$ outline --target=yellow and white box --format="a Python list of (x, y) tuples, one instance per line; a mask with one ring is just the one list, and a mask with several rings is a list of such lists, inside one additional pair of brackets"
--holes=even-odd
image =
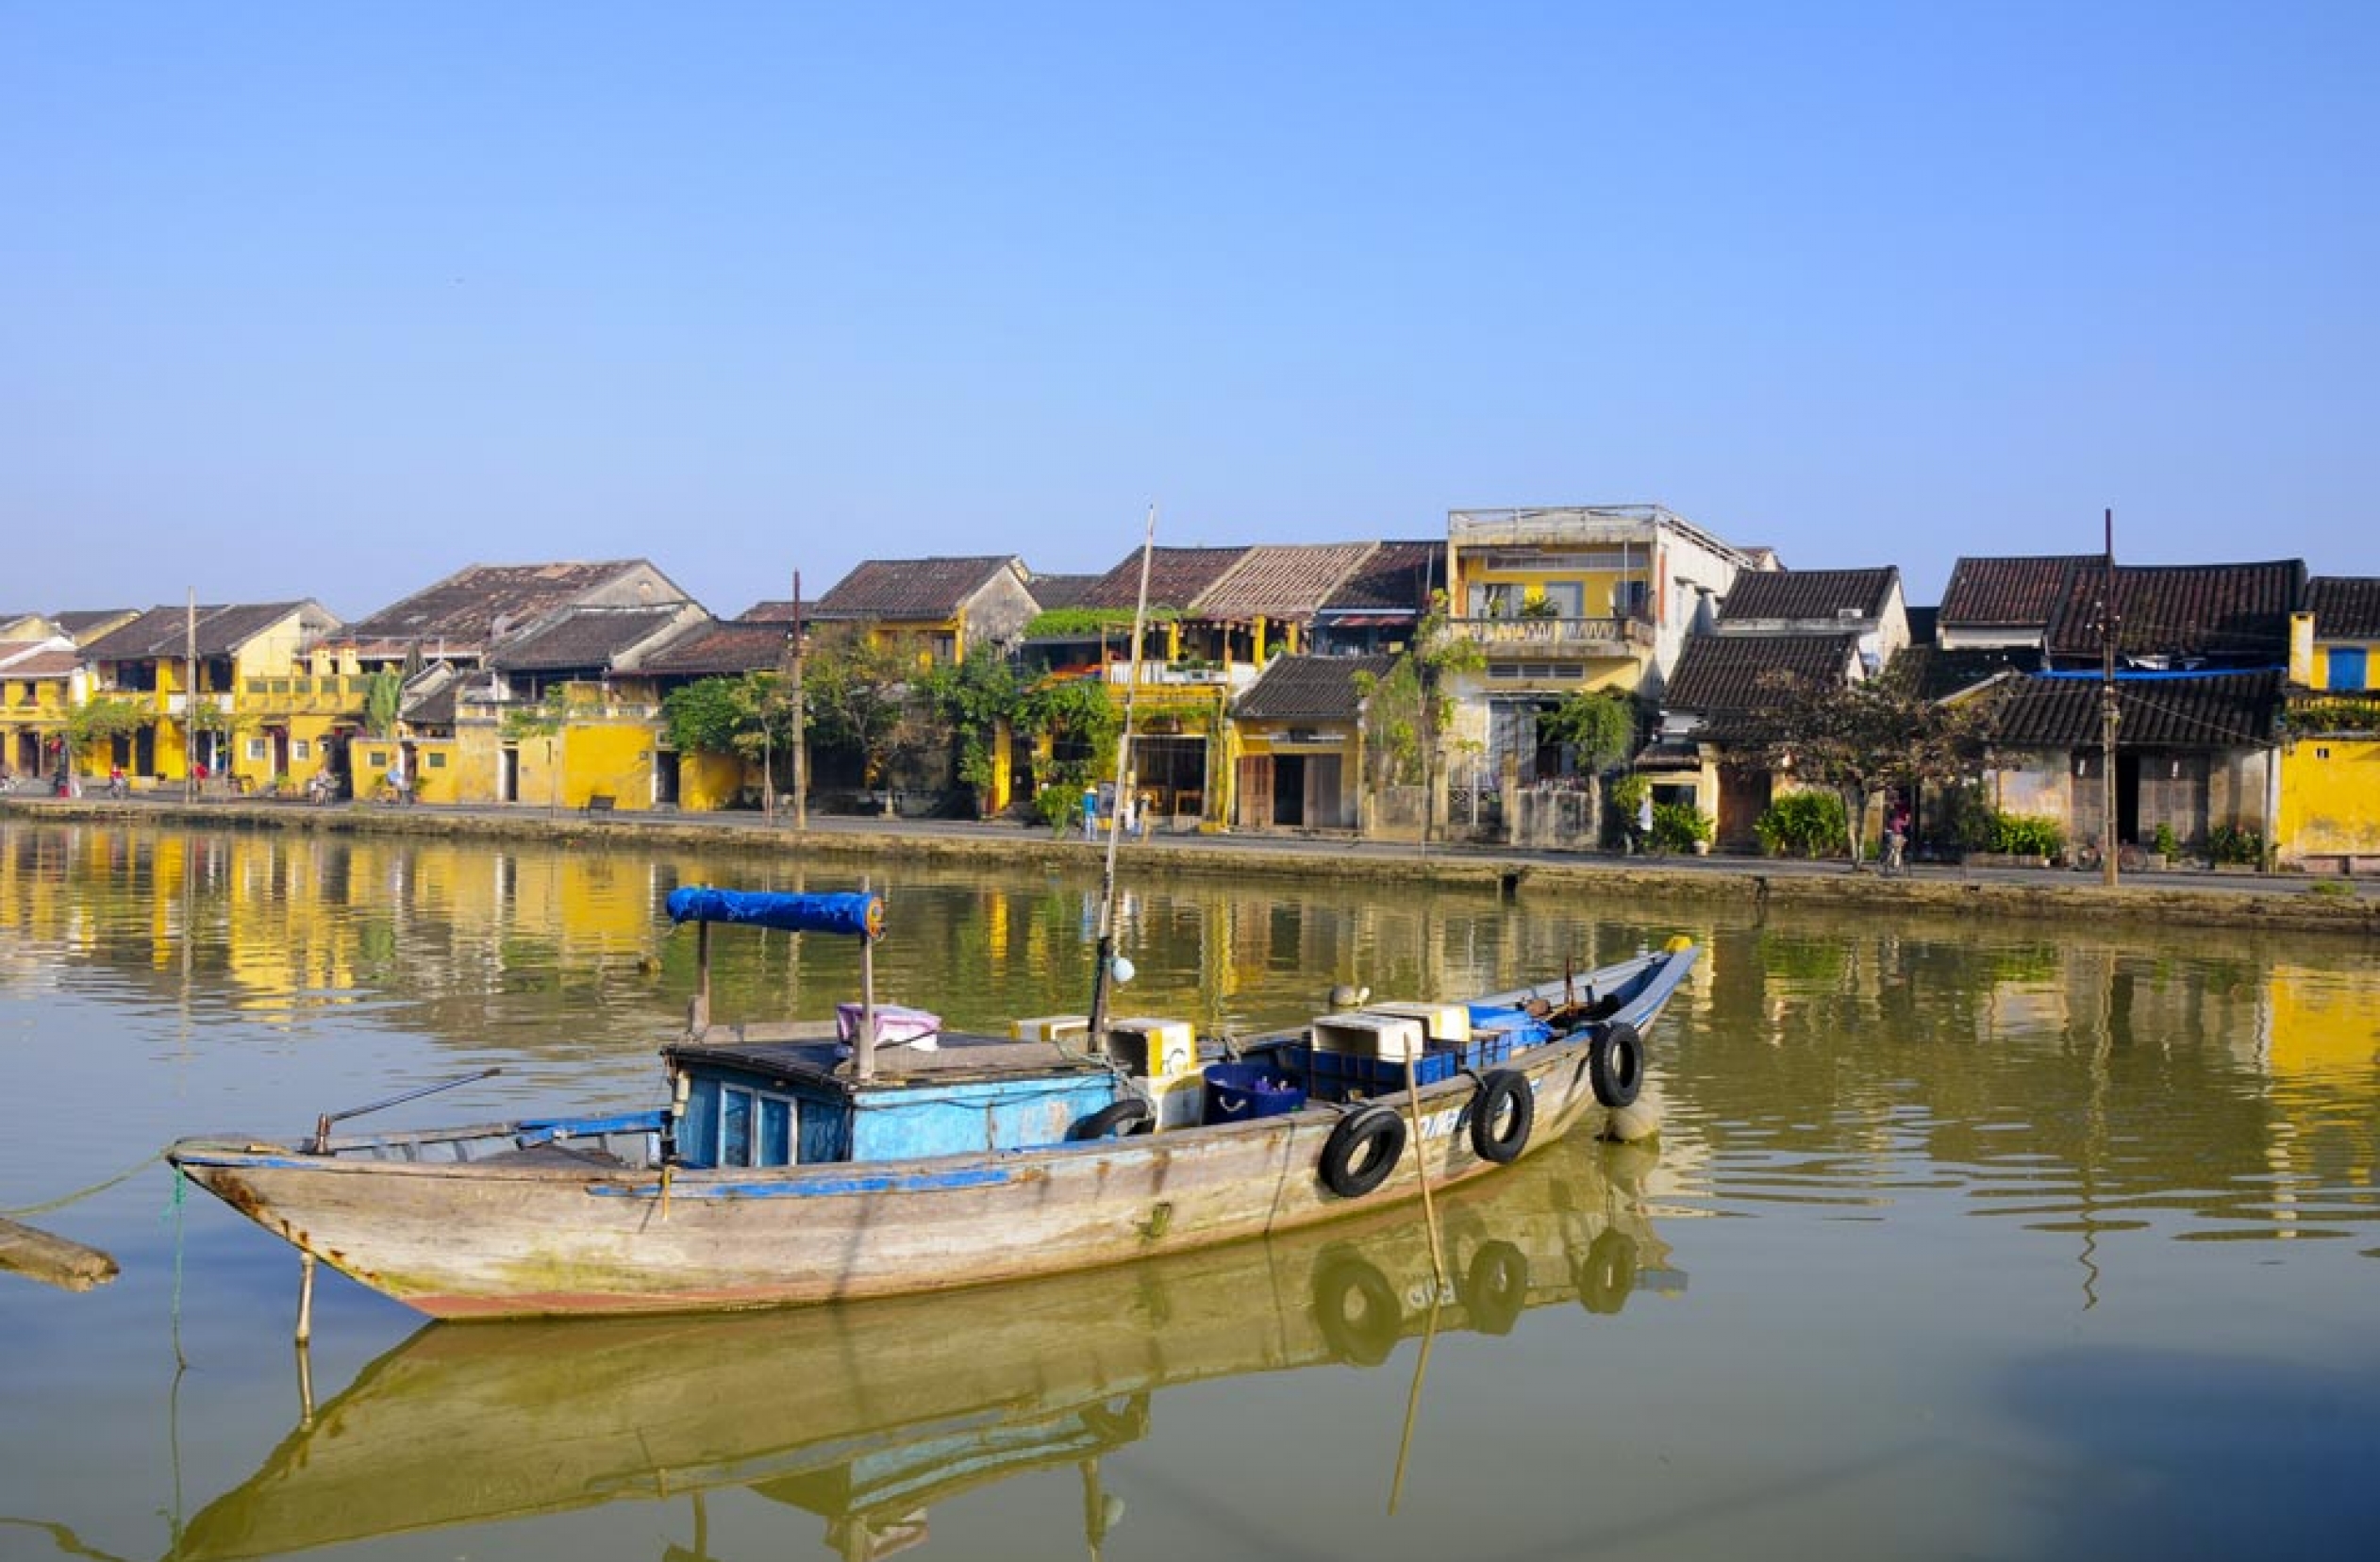
[(1109, 1051), (1128, 1072), (1153, 1079), (1172, 1078), (1184, 1074), (1198, 1075), (1195, 1034), (1190, 1022), (1165, 1019), (1132, 1018), (1113, 1021), (1108, 1033)]

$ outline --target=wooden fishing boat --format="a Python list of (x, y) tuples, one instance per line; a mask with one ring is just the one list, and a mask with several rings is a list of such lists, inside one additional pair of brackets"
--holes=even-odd
[[(310, 1138), (188, 1138), (167, 1151), (178, 1170), (306, 1254), (434, 1317), (452, 1318), (717, 1309), (830, 1302), (1029, 1279), (1291, 1230), (1491, 1173), (1591, 1117), (1596, 1132), (1633, 1102), (1643, 1076), (1643, 1038), (1696, 956), (1685, 940), (1614, 966), (1461, 1002), (1373, 1005), (1232, 1047), (1161, 1020), (1020, 1022), (1010, 1036), (936, 1034), (882, 1047), (868, 952), (882, 932), (882, 900), (871, 894), (782, 895), (682, 889), (669, 897), (669, 914), (700, 929), (703, 973), (686, 1035), (662, 1050), (672, 1088), (656, 1110), (368, 1135), (335, 1135), (326, 1117)], [(833, 1022), (712, 1024), (707, 1009), (709, 929), (721, 922), (849, 934), (862, 940), (863, 994)]]
[[(1077, 1466), (1095, 1483), (1098, 1458), (1145, 1436), (1166, 1389), (1327, 1367), (1374, 1368), (1428, 1332), (1503, 1336), (1536, 1309), (1578, 1306), (1598, 1317), (1618, 1314), (1639, 1290), (1676, 1292), (1688, 1284), (1645, 1213), (1640, 1178), (1651, 1150), (1596, 1142), (1578, 1133), (1502, 1175), (1454, 1192), (1436, 1206), (1445, 1279), (1414, 1208), (1377, 1206), (1349, 1221), (1272, 1238), (1019, 1285), (997, 1294), (924, 1295), (767, 1314), (425, 1326), (366, 1367), (236, 1485), (178, 1528), (174, 1562), (232, 1562), (463, 1526), (517, 1523), (618, 1504), (658, 1504), (742, 1489), (821, 1516), (838, 1555), (883, 1555), (927, 1527), (930, 1509), (964, 1492), (1040, 1470)], [(1397, 1443), (1392, 1426), (1350, 1431), (1370, 1437), (1385, 1475)], [(1114, 1510), (1095, 1500), (1084, 1504), (1094, 1548)], [(491, 1534), (474, 1550), (510, 1543)]]

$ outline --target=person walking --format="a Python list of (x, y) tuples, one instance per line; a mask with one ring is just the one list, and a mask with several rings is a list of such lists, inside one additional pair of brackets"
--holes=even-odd
[(1901, 876), (1906, 874), (1906, 851), (1907, 833), (1911, 823), (1909, 811), (1906, 804), (1896, 801), (1889, 808), (1887, 813), (1882, 871), (1886, 876)]
[(1081, 802), (1081, 818), (1084, 841), (1092, 841), (1096, 839), (1099, 811), (1099, 800), (1096, 787), (1087, 783)]

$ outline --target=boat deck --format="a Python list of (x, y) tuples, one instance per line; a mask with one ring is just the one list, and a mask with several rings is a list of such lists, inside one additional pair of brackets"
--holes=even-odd
[[(943, 1031), (929, 1049), (907, 1044), (879, 1045), (875, 1052), (876, 1085), (927, 1085), (1019, 1075), (1056, 1075), (1107, 1072), (1107, 1062), (1043, 1041)], [(857, 1079), (850, 1047), (837, 1039), (832, 1022), (807, 1022), (714, 1025), (699, 1039), (674, 1043), (665, 1052), (681, 1062), (712, 1064), (752, 1072), (850, 1085)]]

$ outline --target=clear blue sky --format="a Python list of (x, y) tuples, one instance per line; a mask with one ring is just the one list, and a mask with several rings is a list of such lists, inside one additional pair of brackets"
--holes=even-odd
[(1018, 551), (1040, 571), (1103, 570), (1131, 550), (1152, 500), (1169, 543), (1440, 536), (1449, 507), (1654, 501), (1804, 568), (1900, 564), (1914, 602), (1935, 601), (1957, 554), (2091, 550), (2112, 504), (2120, 556), (2139, 562), (2301, 556), (2317, 573), (2380, 573), (2380, 4), (1037, 6), (0, 2), (0, 609), (312, 596), (358, 617), (469, 562), (646, 556), (719, 613), (835, 580), (860, 557)]

